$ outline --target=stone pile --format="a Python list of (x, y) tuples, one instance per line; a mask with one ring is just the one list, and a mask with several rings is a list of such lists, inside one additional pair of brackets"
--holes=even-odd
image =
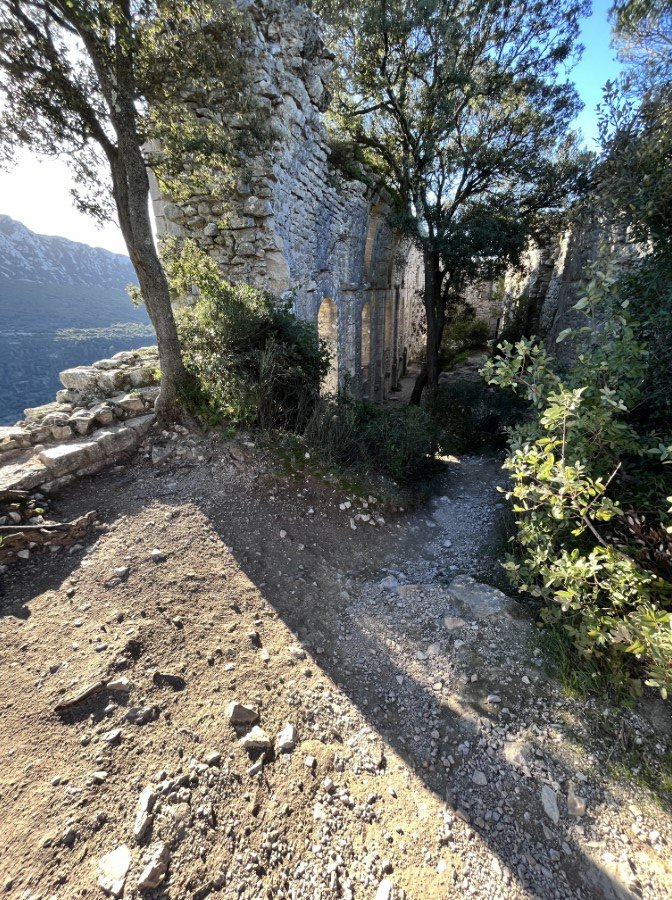
[(153, 407), (159, 392), (157, 381), (159, 366), (157, 348), (149, 347), (119, 353), (110, 359), (66, 370), (59, 375), (64, 388), (58, 392), (55, 402), (25, 410), (25, 418), (14, 426), (0, 427), (0, 495), (9, 491), (51, 490), (78, 476), (93, 473), (116, 461), (124, 454), (136, 449), (154, 421)]

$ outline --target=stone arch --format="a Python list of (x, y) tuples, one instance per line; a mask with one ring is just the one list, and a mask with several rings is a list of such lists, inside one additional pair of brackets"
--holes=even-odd
[(361, 367), (362, 397), (369, 398), (371, 394), (371, 363), (372, 329), (371, 302), (368, 300), (362, 305), (361, 316)]
[(323, 299), (318, 310), (317, 325), (319, 338), (324, 341), (327, 346), (330, 356), (330, 368), (323, 383), (323, 393), (337, 394), (339, 389), (338, 360), (338, 316), (336, 304), (332, 298), (328, 297)]

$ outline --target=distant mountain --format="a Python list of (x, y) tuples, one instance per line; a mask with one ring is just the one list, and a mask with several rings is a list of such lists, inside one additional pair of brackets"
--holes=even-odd
[(133, 306), (125, 290), (127, 284), (137, 282), (128, 257), (62, 238), (39, 235), (9, 217), (0, 215), (0, 424), (8, 424), (20, 418), (24, 408), (51, 401), (59, 387), (58, 373), (65, 368), (94, 361), (120, 351), (156, 343), (146, 308)]
[(60, 284), (85, 285), (123, 289), (129, 283), (136, 283), (135, 273), (128, 257), (59, 237), (40, 235), (33, 232), (20, 223), (5, 215), (0, 215), (0, 279), (24, 281), (42, 284)]

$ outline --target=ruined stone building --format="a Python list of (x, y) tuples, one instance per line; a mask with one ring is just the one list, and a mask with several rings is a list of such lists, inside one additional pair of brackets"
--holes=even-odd
[[(332, 351), (332, 369), (325, 386), (329, 392), (347, 383), (352, 393), (375, 400), (385, 399), (397, 386), (408, 362), (421, 356), (424, 349), (423, 271), (418, 251), (390, 227), (386, 197), (344, 172), (333, 160), (325, 122), (334, 57), (322, 40), (319, 18), (304, 5), (283, 0), (240, 0), (252, 17), (253, 33), (243, 52), (247, 81), (273, 140), (255, 155), (240, 162), (235, 193), (203, 193), (178, 206), (152, 189), (158, 233), (190, 238), (217, 261), (226, 279), (244, 281), (291, 298), (295, 312), (313, 323)], [(601, 233), (593, 227), (579, 227), (551, 241), (547, 247), (531, 246), (520, 267), (496, 283), (471, 284), (464, 297), (495, 338), (522, 298), (526, 308), (528, 333), (539, 335), (554, 349), (556, 335), (576, 318), (572, 311), (587, 262), (595, 258)]]
[(326, 386), (329, 391), (348, 382), (354, 393), (380, 401), (396, 387), (408, 359), (416, 356), (423, 344), (421, 304), (418, 293), (423, 272), (417, 254), (389, 226), (386, 200), (360, 181), (350, 178), (332, 164), (324, 120), (333, 57), (322, 41), (318, 18), (304, 6), (282, 0), (255, 0), (246, 6), (254, 22), (253, 40), (246, 50), (252, 90), (259, 101), (274, 139), (271, 146), (241, 167), (235, 197), (224, 215), (222, 196), (200, 195), (179, 206), (153, 193), (158, 232), (192, 238), (217, 261), (225, 277), (234, 281), (246, 281), (281, 295), (290, 295), (296, 313), (312, 322), (332, 350), (332, 369)]

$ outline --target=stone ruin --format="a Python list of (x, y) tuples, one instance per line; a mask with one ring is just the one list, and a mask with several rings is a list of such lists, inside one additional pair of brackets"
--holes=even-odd
[(25, 419), (12, 426), (0, 427), (0, 493), (29, 491), (39, 488), (48, 491), (64, 484), (75, 477), (96, 472), (138, 446), (154, 420), (153, 406), (158, 394), (158, 352), (155, 346), (116, 354), (113, 358), (62, 372), (60, 378), (63, 385), (55, 402), (25, 410)]
[[(389, 206), (384, 196), (341, 170), (333, 161), (324, 119), (334, 56), (323, 44), (318, 17), (303, 5), (280, 0), (255, 0), (245, 5), (253, 20), (253, 39), (244, 49), (250, 87), (273, 138), (271, 145), (252, 158), (240, 162), (234, 198), (202, 193), (186, 203), (174, 204), (153, 186), (154, 208), (159, 234), (192, 239), (217, 261), (226, 279), (247, 282), (291, 298), (296, 313), (312, 322), (332, 351), (332, 370), (325, 389), (332, 391), (347, 382), (352, 393), (380, 402), (396, 389), (408, 361), (418, 356), (424, 344), (421, 261), (416, 251), (388, 223)], [(236, 120), (212, 108), (208, 113), (222, 117), (222, 127), (236, 128)]]

